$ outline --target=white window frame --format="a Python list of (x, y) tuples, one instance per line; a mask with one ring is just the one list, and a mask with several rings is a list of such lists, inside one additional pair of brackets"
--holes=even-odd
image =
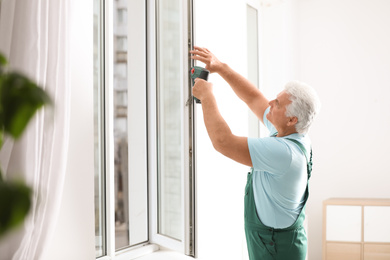
[[(104, 18), (104, 42), (103, 46), (104, 50), (104, 58), (105, 62), (104, 71), (105, 78), (104, 82), (105, 88), (104, 87), (105, 103), (105, 113), (108, 115), (114, 115), (113, 106), (113, 81), (114, 77), (113, 64), (114, 56), (112, 51), (108, 51), (114, 49), (113, 33), (113, 17), (112, 13), (114, 9), (112, 1), (104, 1), (103, 20)], [(98, 259), (113, 259), (115, 256), (115, 207), (114, 168), (114, 164), (111, 160), (106, 160), (105, 167), (106, 192), (105, 195), (106, 234), (105, 242), (106, 244), (106, 256)], [(105, 136), (105, 144), (106, 154), (113, 155), (114, 153), (114, 143), (113, 130), (114, 120), (113, 116), (105, 116), (105, 127), (106, 131)]]
[[(251, 0), (247, 0), (246, 2), (246, 6), (255, 9), (257, 12), (257, 52), (258, 56), (257, 61), (257, 67), (259, 70), (257, 76), (257, 86), (255, 82), (251, 82), (254, 84), (260, 89), (261, 87), (261, 82), (262, 76), (261, 78), (260, 60), (261, 50), (260, 45), (261, 43), (259, 27), (260, 29), (260, 1)], [(265, 132), (264, 130), (264, 126), (262, 125), (260, 120), (254, 115), (252, 111), (249, 111), (249, 116), (248, 120), (249, 124), (248, 128), (250, 137), (260, 137)], [(250, 65), (249, 56), (248, 54), (248, 77), (251, 81), (249, 72), (251, 64)], [(249, 50), (249, 36), (247, 36), (247, 47)], [(248, 31), (248, 23), (247, 25), (247, 33)], [(247, 22), (248, 20), (248, 12), (247, 15)], [(249, 55), (249, 51), (248, 49), (248, 53)]]
[[(159, 246), (177, 251), (187, 255), (196, 256), (195, 222), (195, 152), (194, 148), (195, 138), (195, 117), (194, 102), (186, 102), (192, 101), (190, 80), (188, 72), (193, 63), (189, 57), (188, 51), (192, 48), (193, 36), (189, 34), (192, 23), (192, 0), (183, 1), (181, 14), (182, 36), (190, 35), (190, 40), (184, 36), (182, 40), (182, 71), (181, 71), (183, 86), (188, 86), (183, 89), (182, 105), (183, 109), (183, 121), (184, 151), (188, 151), (188, 155), (183, 155), (182, 186), (182, 206), (183, 210), (182, 217), (184, 223), (182, 241), (177, 240), (158, 234), (157, 223), (157, 155), (156, 138), (156, 79), (156, 12), (155, 0), (146, 0), (142, 1), (128, 1), (128, 25), (134, 24), (138, 26), (128, 26), (128, 35), (135, 36), (136, 40), (128, 40), (128, 143), (137, 149), (129, 149), (129, 173), (135, 172), (144, 174), (129, 174), (129, 219), (137, 219), (137, 222), (129, 222), (130, 244), (138, 244), (122, 250), (116, 251), (115, 246), (115, 223), (114, 154), (114, 138), (113, 134), (114, 124), (114, 101), (113, 92), (114, 68), (113, 15), (114, 7), (112, 1), (104, 1), (104, 58), (105, 62), (104, 75), (105, 114), (106, 112), (105, 129), (106, 166), (105, 223), (105, 230), (106, 256), (97, 258), (101, 260), (118, 259), (134, 259), (140, 256), (151, 253), (159, 249)], [(138, 62), (130, 62), (134, 59)]]
[[(128, 41), (128, 60), (137, 59), (137, 64), (128, 61), (128, 142), (134, 149), (129, 149), (128, 157), (129, 173), (145, 173), (143, 174), (129, 174), (128, 182), (129, 194), (129, 218), (136, 221), (129, 221), (129, 244), (146, 244), (148, 241), (148, 206), (147, 189), (148, 185), (147, 178), (147, 127), (146, 116), (147, 112), (146, 99), (146, 87), (140, 88), (134, 86), (146, 86), (146, 25), (145, 16), (139, 10), (145, 10), (146, 7), (144, 1), (128, 1), (128, 20), (129, 24), (134, 23), (138, 25), (137, 27), (128, 26), (128, 35), (137, 35), (140, 39), (136, 41)], [(114, 69), (113, 65), (114, 57), (113, 51), (114, 47), (113, 36), (113, 13), (114, 9), (112, 1), (105, 1), (104, 6), (104, 28), (105, 34), (104, 38), (105, 80), (105, 111), (106, 115), (105, 127), (106, 131), (105, 135), (106, 159), (106, 195), (105, 199), (106, 209), (106, 251), (107, 255), (99, 258), (103, 260), (110, 259), (120, 259), (124, 257), (127, 259), (131, 259), (140, 255), (140, 250), (131, 252), (129, 248), (122, 250), (116, 251), (115, 246), (115, 212), (114, 165), (114, 138), (113, 134), (114, 124), (114, 99), (113, 95)], [(141, 254), (153, 252), (157, 250), (156, 245), (143, 250)]]
[[(180, 72), (182, 85), (188, 87), (183, 87), (182, 104), (183, 109), (182, 114), (183, 126), (182, 131), (184, 139), (183, 142), (183, 150), (189, 152), (183, 156), (183, 167), (181, 175), (182, 195), (182, 222), (184, 226), (182, 230), (182, 241), (176, 240), (158, 233), (158, 203), (157, 162), (157, 139), (156, 141), (157, 134), (155, 125), (157, 120), (156, 107), (157, 91), (156, 93), (157, 79), (156, 70), (157, 66), (156, 61), (157, 53), (156, 38), (157, 34), (156, 21), (156, 8), (155, 1), (148, 1), (148, 52), (148, 105), (148, 125), (154, 127), (149, 127), (149, 181), (150, 179), (149, 188), (150, 204), (149, 208), (150, 214), (150, 231), (149, 236), (150, 242), (183, 253), (187, 255), (196, 256), (195, 246), (196, 242), (195, 236), (196, 232), (195, 213), (196, 215), (195, 200), (195, 163), (194, 138), (195, 129), (193, 117), (195, 118), (191, 93), (191, 83), (188, 72), (193, 63), (189, 58), (189, 51), (192, 47), (193, 37), (189, 29), (192, 25), (192, 0), (182, 1), (181, 24), (182, 37), (181, 58), (182, 69)], [(190, 39), (184, 37), (189, 35)]]

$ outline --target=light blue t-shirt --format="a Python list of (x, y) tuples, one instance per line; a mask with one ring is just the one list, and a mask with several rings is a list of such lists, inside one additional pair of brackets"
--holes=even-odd
[(305, 156), (296, 143), (285, 139), (286, 138), (294, 139), (302, 143), (308, 152), (310, 151), (311, 143), (307, 135), (297, 133), (282, 137), (271, 137), (276, 131), (275, 127), (270, 123), (266, 117), (270, 108), (265, 111), (263, 120), (270, 133), (270, 137), (261, 138), (248, 138), (248, 145), (253, 166), (253, 184), (254, 198), (258, 215), (262, 223), (267, 226), (275, 228), (285, 228), (291, 226), (295, 221), (299, 215), (302, 209), (304, 201), (307, 182), (307, 165)]

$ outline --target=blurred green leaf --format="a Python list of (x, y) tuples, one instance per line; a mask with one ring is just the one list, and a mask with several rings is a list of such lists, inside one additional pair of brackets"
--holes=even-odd
[[(7, 60), (0, 52), (0, 149), (4, 140), (4, 135), (9, 135), (15, 139), (19, 138), (22, 134), (31, 118), (33, 117), (37, 110), (44, 105), (51, 104), (50, 98), (46, 92), (22, 74), (15, 72), (9, 72), (7, 68)], [(3, 177), (0, 166), (0, 238), (8, 231), (16, 227), (22, 223), (29, 211), (31, 204), (31, 189), (23, 183), (9, 182)]]
[(21, 224), (28, 213), (31, 205), (30, 199), (31, 195), (31, 189), (22, 183), (14, 182), (2, 182), (1, 180), (0, 185), (0, 237), (5, 234), (9, 230), (18, 226)]
[(50, 99), (44, 90), (39, 87), (33, 82), (23, 75), (12, 71), (11, 73), (5, 74), (0, 82), (0, 122), (4, 127), (4, 131), (16, 139), (20, 137), (28, 123), (38, 109), (42, 107), (43, 105), (51, 103)]
[(5, 57), (0, 53), (0, 68), (3, 66), (7, 65), (7, 61)]

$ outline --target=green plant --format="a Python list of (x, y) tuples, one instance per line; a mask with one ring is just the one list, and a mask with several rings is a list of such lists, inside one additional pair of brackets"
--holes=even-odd
[[(5, 135), (16, 140), (20, 137), (31, 119), (38, 109), (47, 104), (51, 104), (51, 100), (44, 90), (31, 80), (20, 73), (8, 70), (6, 58), (0, 53), (0, 150), (3, 144)], [(10, 230), (21, 224), (28, 213), (31, 205), (31, 199), (32, 189), (20, 181), (7, 181), (4, 176), (0, 166), (0, 238)]]

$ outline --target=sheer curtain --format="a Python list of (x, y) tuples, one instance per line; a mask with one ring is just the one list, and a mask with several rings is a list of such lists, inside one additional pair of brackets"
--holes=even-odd
[(14, 143), (10, 139), (6, 141), (0, 153), (0, 159), (2, 167), (7, 179), (22, 179), (33, 189), (32, 206), (23, 226), (0, 241), (0, 259), (40, 259), (48, 245), (57, 220), (65, 175), (68, 145), (70, 104), (69, 67), (69, 26), (70, 14), (69, 1), (35, 0), (0, 0), (1, 5), (0, 22), (0, 50), (8, 59), (11, 68), (22, 72), (34, 80), (48, 92), (54, 102), (54, 109), (45, 108), (40, 110), (30, 123), (22, 138)]

